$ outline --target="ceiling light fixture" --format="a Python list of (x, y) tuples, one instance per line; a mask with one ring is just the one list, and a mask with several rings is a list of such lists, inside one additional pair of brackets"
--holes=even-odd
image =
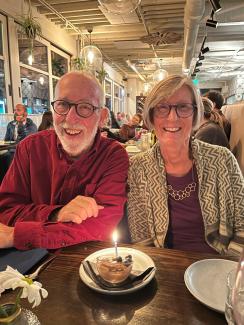
[(200, 69), (195, 68), (194, 73), (196, 73), (200, 72)]
[(93, 73), (95, 73), (96, 70), (101, 70), (103, 62), (102, 58), (102, 54), (98, 47), (94, 45), (91, 45), (91, 38), (92, 28), (89, 28), (88, 31), (90, 35), (90, 43), (89, 45), (82, 48), (80, 55), (84, 62), (86, 69), (92, 72)]
[(210, 2), (212, 6), (214, 12), (219, 12), (222, 8), (220, 5), (219, 0), (210, 0)]
[[(210, 27), (217, 28), (218, 24), (218, 21), (214, 20), (214, 13), (215, 13), (213, 9), (211, 12), (210, 19), (207, 19), (206, 24), (206, 26)], [(204, 41), (205, 43), (206, 37), (205, 35)]]
[(204, 60), (204, 56), (203, 55), (199, 55), (198, 60), (199, 61)]
[(206, 26), (216, 28), (218, 27), (218, 22), (217, 21), (212, 19), (208, 19), (206, 23)]
[(153, 73), (153, 78), (154, 82), (158, 82), (163, 80), (164, 79), (168, 76), (168, 72), (165, 70), (161, 68), (157, 70)]
[(202, 62), (197, 61), (199, 62), (196, 63), (196, 67), (201, 66), (202, 66)]
[(209, 48), (210, 47), (206, 47), (201, 49), (201, 53), (204, 54), (210, 51)]

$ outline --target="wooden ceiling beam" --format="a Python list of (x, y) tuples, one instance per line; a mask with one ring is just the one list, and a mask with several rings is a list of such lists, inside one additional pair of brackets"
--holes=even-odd
[[(72, 17), (88, 16), (93, 15), (100, 15), (104, 16), (102, 12), (99, 10), (93, 10), (91, 11), (74, 11), (62, 14), (65, 18)], [(49, 14), (45, 14), (48, 19), (52, 19), (57, 17), (58, 16), (54, 13), (47, 13)]]
[[(77, 11), (88, 11), (97, 10), (98, 8), (98, 6), (97, 1), (93, 2), (87, 1), (83, 2), (79, 2), (73, 3), (72, 4), (68, 3), (57, 5), (53, 5), (52, 7), (57, 11), (62, 14), (65, 13)], [(39, 12), (42, 14), (45, 14), (50, 13), (50, 10), (43, 6), (39, 8)]]

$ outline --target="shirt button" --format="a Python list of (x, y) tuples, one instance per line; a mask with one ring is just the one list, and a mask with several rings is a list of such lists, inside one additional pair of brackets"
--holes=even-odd
[(66, 246), (66, 242), (62, 242), (61, 245), (62, 246)]
[(24, 245), (30, 249), (34, 247), (33, 246), (31, 242), (29, 242)]

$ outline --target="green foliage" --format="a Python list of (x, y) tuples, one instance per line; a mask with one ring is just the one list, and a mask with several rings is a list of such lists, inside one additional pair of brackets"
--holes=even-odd
[(20, 21), (21, 25), (20, 32), (28, 39), (34, 40), (38, 35), (39, 37), (42, 35), (42, 31), (41, 26), (37, 20), (29, 13), (28, 15), (22, 16), (22, 20)]
[(102, 84), (106, 77), (110, 77), (109, 76), (105, 69), (104, 68), (103, 66), (101, 69), (102, 70), (97, 71), (97, 77), (101, 84)]
[(86, 66), (84, 60), (78, 57), (71, 60), (72, 69), (75, 70), (81, 71), (86, 70)]

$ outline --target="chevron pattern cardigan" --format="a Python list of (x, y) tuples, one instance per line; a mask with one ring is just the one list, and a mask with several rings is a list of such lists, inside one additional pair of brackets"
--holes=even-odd
[[(244, 244), (244, 179), (240, 171), (237, 161), (229, 150), (223, 147), (208, 144), (196, 139), (192, 141), (192, 152), (197, 171), (199, 186), (199, 198), (205, 230), (205, 240), (213, 249), (222, 254), (239, 254)], [(128, 182), (129, 187), (128, 200), (128, 218), (130, 234), (133, 242), (138, 242), (142, 244), (153, 244), (158, 247), (163, 247), (169, 223), (168, 198), (164, 161), (160, 153), (159, 143), (157, 143), (149, 151), (136, 155), (131, 158)]]

